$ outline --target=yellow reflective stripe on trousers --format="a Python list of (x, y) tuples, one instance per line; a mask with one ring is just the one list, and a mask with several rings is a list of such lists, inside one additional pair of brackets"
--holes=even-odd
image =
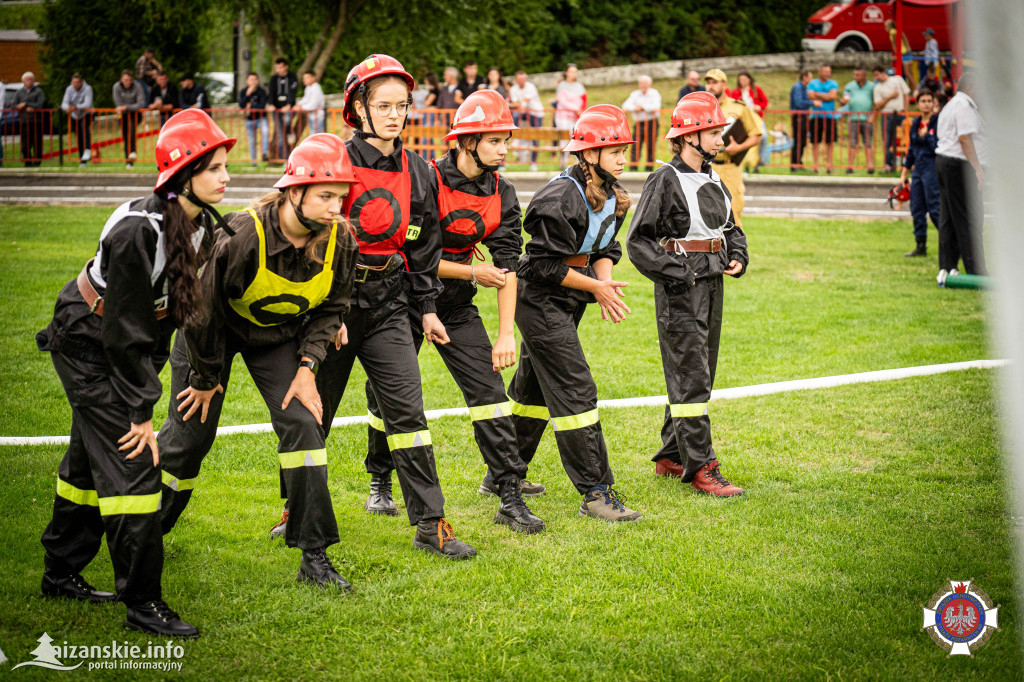
[(80, 489), (58, 478), (56, 491), (57, 495), (76, 504), (86, 506), (98, 506), (98, 498), (96, 490), (86, 490)]
[(179, 479), (168, 472), (162, 469), (161, 473), (162, 483), (173, 490), (178, 491), (190, 490), (194, 489), (197, 478), (185, 479)]
[(154, 513), (159, 510), (162, 493), (158, 492), (152, 494), (109, 497), (99, 497), (99, 508), (101, 516), (129, 514), (143, 514)]
[(510, 400), (512, 413), (517, 416), (531, 418), (547, 420), (550, 416), (548, 408), (544, 406), (530, 405), (526, 405), (518, 403), (514, 400)]
[(480, 406), (469, 406), (468, 408), (472, 421), (478, 421), (509, 416), (512, 414), (512, 405), (510, 401), (500, 403)]
[(374, 429), (378, 431), (385, 432), (385, 426), (384, 421), (380, 418), (368, 412), (368, 418), (369, 426)]
[(431, 435), (428, 429), (411, 433), (396, 433), (387, 437), (388, 446), (391, 451), (408, 448), (432, 445)]
[(306, 466), (312, 467), (317, 466), (323, 466), (327, 464), (326, 448), (321, 449), (279, 453), (280, 465), (282, 469), (288, 469)]
[(561, 431), (578, 429), (595, 424), (599, 421), (599, 410), (596, 408), (592, 410), (581, 414), (562, 417), (552, 417), (551, 422), (555, 431)]
[(684, 404), (670, 404), (670, 416), (674, 418), (701, 417), (708, 414), (708, 402)]

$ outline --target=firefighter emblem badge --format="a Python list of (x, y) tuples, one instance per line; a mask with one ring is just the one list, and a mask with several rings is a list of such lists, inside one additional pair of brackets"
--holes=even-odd
[(947, 652), (947, 657), (960, 654), (973, 656), (973, 652), (985, 644), (994, 630), (998, 630), (998, 609), (986, 593), (972, 584), (973, 578), (965, 581), (952, 581), (934, 594), (928, 604), (923, 607), (923, 626), (935, 643)]

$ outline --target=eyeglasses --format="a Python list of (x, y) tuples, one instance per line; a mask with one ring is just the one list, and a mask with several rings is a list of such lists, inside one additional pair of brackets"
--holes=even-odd
[(387, 104), (389, 103), (373, 104), (368, 105), (376, 111), (379, 116), (386, 117), (390, 115), (393, 109), (398, 116), (404, 116), (408, 111), (410, 106), (408, 102), (404, 102), (397, 104)]

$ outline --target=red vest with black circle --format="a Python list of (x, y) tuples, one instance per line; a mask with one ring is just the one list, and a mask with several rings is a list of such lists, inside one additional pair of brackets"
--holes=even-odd
[(402, 248), (407, 238), (414, 239), (418, 237), (419, 227), (409, 225), (410, 214), (411, 180), (406, 152), (402, 149), (402, 172), (391, 172), (353, 166), (356, 179), (341, 207), (352, 228), (361, 254), (392, 255)]
[(494, 172), (495, 182), (495, 190), (493, 195), (483, 197), (451, 189), (443, 181), (440, 171), (435, 161), (433, 164), (438, 178), (438, 205), (440, 226), (442, 230), (442, 239), (443, 251), (450, 253), (468, 253), (478, 243), (496, 230), (501, 225), (501, 202), (498, 173)]

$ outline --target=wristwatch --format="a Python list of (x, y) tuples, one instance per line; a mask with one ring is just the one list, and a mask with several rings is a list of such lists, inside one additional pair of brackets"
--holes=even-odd
[(299, 367), (305, 367), (309, 369), (315, 376), (318, 370), (318, 363), (314, 360), (304, 360), (299, 362)]

